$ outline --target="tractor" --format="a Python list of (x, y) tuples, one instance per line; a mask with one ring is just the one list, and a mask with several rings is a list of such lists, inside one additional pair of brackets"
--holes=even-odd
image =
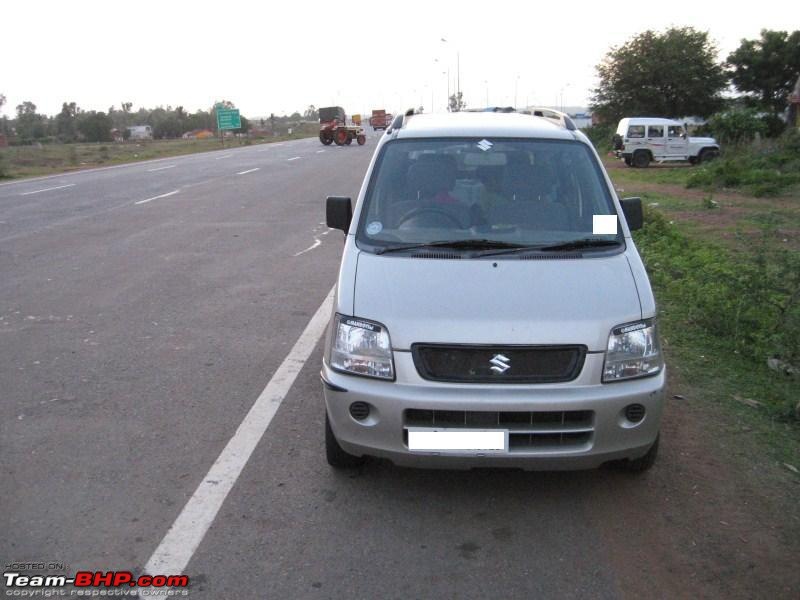
[(366, 141), (366, 136), (363, 127), (354, 125), (348, 126), (345, 113), (343, 107), (325, 107), (319, 109), (320, 125), (319, 139), (325, 146), (334, 143), (339, 146), (348, 145), (355, 139), (359, 145), (364, 145)]

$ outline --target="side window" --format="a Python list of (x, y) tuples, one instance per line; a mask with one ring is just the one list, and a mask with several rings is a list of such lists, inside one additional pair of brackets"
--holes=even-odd
[(631, 125), (628, 130), (627, 137), (632, 138), (645, 138), (645, 127), (642, 125)]
[(684, 132), (682, 126), (668, 126), (668, 137), (673, 138), (678, 138), (682, 136)]
[(661, 125), (649, 125), (648, 128), (648, 137), (653, 138), (664, 138), (664, 127)]

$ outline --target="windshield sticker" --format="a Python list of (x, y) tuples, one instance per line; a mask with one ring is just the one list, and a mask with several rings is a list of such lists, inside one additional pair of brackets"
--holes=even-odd
[(373, 221), (368, 224), (366, 228), (366, 232), (370, 235), (375, 235), (381, 232), (383, 227), (381, 221)]
[(476, 144), (479, 149), (485, 152), (486, 151), (490, 150), (493, 146), (493, 144), (489, 141), (485, 139), (482, 140)]
[(593, 215), (593, 235), (617, 235), (617, 219), (616, 215)]

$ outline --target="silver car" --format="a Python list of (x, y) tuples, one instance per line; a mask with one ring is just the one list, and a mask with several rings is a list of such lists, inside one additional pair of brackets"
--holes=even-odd
[(344, 230), (346, 236), (321, 373), (326, 407), (326, 452), (333, 467), (352, 467), (368, 456), (385, 458), (399, 465), (442, 468), (519, 467), (526, 469), (590, 469), (611, 461), (637, 472), (651, 467), (657, 453), (666, 374), (657, 331), (655, 302), (645, 269), (629, 232), (643, 225), (640, 199), (619, 199), (592, 145), (565, 114), (537, 110), (534, 114), (487, 112), (398, 116), (379, 143), (354, 207), (350, 198), (328, 197), (326, 206), (328, 227)]

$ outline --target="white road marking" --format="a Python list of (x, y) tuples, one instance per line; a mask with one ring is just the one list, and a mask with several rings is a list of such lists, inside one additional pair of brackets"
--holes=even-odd
[(326, 151), (324, 150), (317, 150), (316, 153), (323, 153)]
[(64, 185), (58, 186), (27, 192), (19, 194), (25, 196), (39, 193), (49, 191), (61, 189), (75, 186), (77, 184), (68, 184)]
[(218, 160), (228, 158), (234, 155), (230, 154), (227, 154), (227, 155), (220, 156), (215, 158), (215, 160)]
[(315, 240), (313, 244), (307, 248), (293, 255), (295, 257), (299, 256), (303, 254), (312, 250), (321, 245), (322, 241), (317, 238), (315, 238)]
[(238, 172), (237, 175), (242, 175), (257, 171), (261, 168), (254, 168), (252, 169), (247, 170), (240, 172)]
[(181, 190), (174, 190), (174, 191), (142, 200), (135, 202), (136, 205), (144, 204), (155, 200), (168, 197), (177, 194)]
[(153, 172), (168, 169), (174, 168), (178, 165), (172, 164), (174, 165), (170, 165), (146, 170), (149, 172)]
[(296, 157), (288, 158), (287, 161), (292, 161), (300, 159), (302, 157), (297, 156)]
[(189, 562), (214, 520), (228, 494), (234, 485), (308, 358), (313, 351), (329, 320), (332, 306), (334, 289), (331, 289), (288, 355), (281, 364), (255, 402), (236, 431), (190, 498), (146, 564), (144, 570), (147, 574), (183, 573)]

